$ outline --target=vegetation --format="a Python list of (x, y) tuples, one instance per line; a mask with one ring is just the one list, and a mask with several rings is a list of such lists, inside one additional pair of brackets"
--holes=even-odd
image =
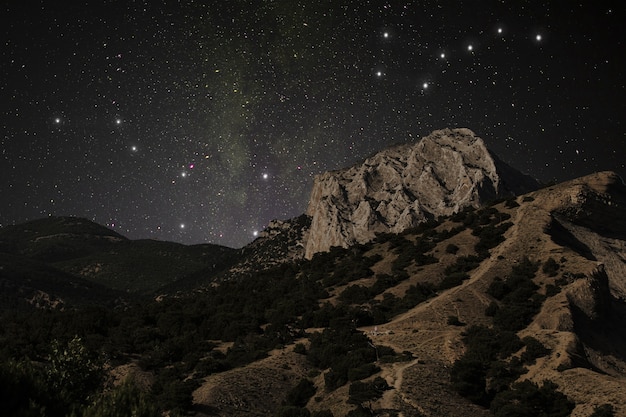
[[(524, 365), (534, 363), (536, 359), (550, 352), (537, 340), (531, 337), (526, 337), (521, 341), (515, 332), (528, 325), (541, 306), (544, 298), (535, 292), (539, 289), (532, 281), (538, 269), (538, 264), (524, 258), (513, 267), (506, 279), (494, 279), (487, 292), (499, 302), (491, 304), (487, 310), (488, 315), (493, 317), (493, 327), (472, 326), (463, 334), (466, 351), (463, 357), (456, 361), (451, 371), (452, 384), (458, 393), (476, 403), (490, 408), (493, 414), (499, 416), (531, 416), (538, 415), (561, 416), (569, 415), (574, 406), (564, 395), (558, 392), (554, 384), (546, 381), (541, 388), (529, 382), (514, 383), (525, 371)], [(519, 357), (512, 355), (522, 349), (526, 347)]]
[[(500, 242), (510, 226), (510, 215), (489, 207), (479, 210), (467, 209), (448, 218), (457, 225), (444, 231), (434, 220), (402, 234), (379, 234), (376, 241), (392, 250), (391, 267), (382, 273), (374, 266), (384, 258), (369, 244), (317, 254), (312, 260), (287, 263), (261, 271), (240, 272), (236, 279), (222, 279), (207, 287), (150, 301), (125, 302), (114, 308), (96, 305), (57, 310), (0, 310), (0, 398), (8, 415), (66, 417), (186, 415), (192, 407), (192, 393), (206, 376), (239, 367), (265, 357), (272, 350), (308, 336), (310, 344), (296, 343), (293, 352), (305, 356), (317, 374), (322, 374), (327, 392), (349, 384), (349, 403), (357, 407), (347, 415), (373, 415), (371, 405), (390, 387), (377, 375), (381, 363), (412, 359), (409, 351), (399, 355), (389, 347), (376, 345), (356, 327), (384, 323), (445, 290), (462, 284)], [(504, 278), (495, 278), (487, 290), (493, 300), (484, 314), (492, 318), (492, 326), (474, 326), (461, 322), (458, 316), (448, 316), (447, 325), (463, 327), (466, 352), (451, 368), (452, 387), (471, 401), (489, 408), (495, 416), (567, 415), (573, 405), (548, 381), (539, 386), (527, 381), (516, 383), (527, 367), (550, 352), (539, 340), (527, 336), (521, 341), (516, 332), (524, 328), (537, 313), (545, 297), (533, 281), (540, 264), (523, 257)], [(111, 273), (110, 286), (141, 291), (153, 284), (161, 285), (169, 280), (159, 273), (182, 262), (180, 276), (195, 284), (232, 261), (230, 250), (214, 258), (218, 266), (208, 266), (207, 246), (192, 249), (202, 260), (181, 248), (173, 248), (160, 242), (145, 242), (140, 254), (145, 262), (145, 252), (168, 253), (150, 266), (156, 277), (133, 284), (123, 284), (128, 277)], [(82, 249), (76, 242), (66, 245), (47, 240), (44, 246), (28, 249), (42, 260), (60, 259), (53, 268), (44, 263), (38, 273), (43, 279), (63, 268), (69, 271), (114, 255), (100, 252), (116, 236), (95, 228), (98, 238)], [(317, 392), (312, 380), (304, 378), (287, 391), (284, 402), (275, 415), (332, 417), (330, 411), (311, 412), (305, 408)], [(141, 387), (131, 378), (114, 388), (105, 369), (132, 362), (153, 375), (150, 385)], [(549, 257), (540, 268), (545, 275), (558, 278), (544, 289), (547, 297), (578, 276), (562, 270), (562, 264)], [(404, 283), (416, 270), (438, 262), (437, 249), (446, 252), (442, 281)], [(8, 230), (11, 239), (0, 242), (6, 249), (17, 253), (27, 248), (20, 239), (23, 231)], [(475, 252), (445, 240), (470, 228)], [(613, 415), (611, 405), (596, 408), (595, 417)], [(32, 266), (25, 265), (20, 277), (35, 277)], [(130, 251), (121, 258), (127, 264), (138, 254)], [(139, 266), (125, 272), (141, 276)], [(268, 251), (286, 249), (281, 245), (263, 248)], [(309, 336), (304, 329), (321, 328)], [(223, 342), (230, 342), (228, 349), (218, 348)], [(54, 222), (48, 226), (53, 232), (59, 226)], [(506, 207), (516, 207), (514, 199)], [(305, 216), (297, 221), (311, 221)]]

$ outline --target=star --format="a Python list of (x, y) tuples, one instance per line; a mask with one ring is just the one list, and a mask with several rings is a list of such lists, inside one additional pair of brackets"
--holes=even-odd
[(422, 85), (423, 90), (424, 89), (427, 89), (429, 86), (428, 82), (424, 82)]
[(472, 44), (470, 44), (467, 46), (467, 50), (470, 52), (472, 52), (474, 48)]
[(132, 152), (136, 152), (138, 151), (138, 147), (136, 145), (132, 145), (134, 146), (130, 146), (132, 147), (130, 148)]
[(115, 122), (118, 126), (119, 125), (122, 123), (122, 120), (118, 118), (118, 119), (115, 120)]
[(390, 36), (389, 32), (384, 32), (383, 34), (383, 38), (388, 39)]
[(182, 222), (179, 226), (179, 228), (182, 229), (180, 230), (185, 229), (186, 225), (183, 223)]
[(542, 41), (542, 35), (540, 34), (536, 34), (535, 39), (538, 42)]
[(55, 118), (54, 122), (56, 123), (54, 124), (59, 124), (61, 123), (61, 119), (57, 117), (58, 118)]
[(269, 179), (269, 174), (267, 173), (263, 173), (262, 176), (263, 179), (265, 180)]

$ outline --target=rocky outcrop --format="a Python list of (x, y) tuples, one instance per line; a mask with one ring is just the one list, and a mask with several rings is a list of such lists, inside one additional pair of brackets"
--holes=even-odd
[(452, 214), (468, 206), (476, 207), (499, 196), (522, 194), (537, 189), (537, 184), (533, 179), (518, 172), (501, 161), (487, 149), (483, 141), (468, 129), (446, 129), (433, 132), (416, 143), (402, 145), (384, 150), (367, 159), (361, 164), (342, 170), (324, 173), (316, 177), (306, 214), (313, 219), (305, 247), (305, 257), (310, 259), (315, 253), (328, 250), (333, 246), (348, 246), (369, 241), (378, 233), (385, 232), (399, 233), (428, 219)]
[(591, 323), (606, 321), (610, 315), (611, 311), (611, 295), (609, 285), (609, 278), (606, 272), (603, 264), (599, 264), (589, 275), (573, 284), (566, 295), (572, 308), (580, 320)]

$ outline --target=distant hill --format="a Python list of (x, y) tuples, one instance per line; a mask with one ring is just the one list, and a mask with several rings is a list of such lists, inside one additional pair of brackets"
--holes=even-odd
[[(162, 287), (168, 286), (172, 292), (177, 290), (175, 283), (190, 275), (200, 272), (214, 274), (227, 267), (235, 250), (211, 244), (187, 246), (171, 242), (148, 240), (133, 241), (105, 227), (85, 219), (68, 217), (50, 217), (0, 229), (0, 277), (7, 282), (11, 282), (10, 290), (6, 287), (4, 293), (22, 292), (30, 296), (49, 297), (60, 302), (85, 303), (97, 300), (110, 303), (124, 294), (130, 299), (141, 296), (158, 294)], [(191, 289), (190, 285), (180, 285), (184, 288)]]

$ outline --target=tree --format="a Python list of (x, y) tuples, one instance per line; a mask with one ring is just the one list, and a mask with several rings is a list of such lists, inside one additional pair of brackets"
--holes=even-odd
[(348, 403), (357, 405), (363, 407), (363, 403), (367, 403), (367, 407), (371, 412), (371, 402), (381, 398), (385, 390), (391, 389), (382, 377), (376, 377), (373, 381), (365, 382), (356, 381), (351, 384), (349, 390), (349, 396)]
[(98, 356), (92, 352), (88, 351), (79, 337), (75, 336), (67, 344), (63, 344), (58, 341), (53, 341), (46, 373), (46, 380), (52, 392), (56, 393), (65, 404), (70, 408), (87, 403), (93, 394), (101, 388), (105, 378), (105, 374), (102, 362)]
[(109, 393), (101, 396), (91, 405), (85, 408), (80, 415), (84, 417), (156, 417), (161, 415), (148, 395), (139, 389), (132, 379), (128, 379), (120, 385), (116, 387)]
[(566, 396), (557, 390), (557, 385), (550, 381), (544, 381), (541, 387), (534, 383), (528, 380), (524, 380), (513, 385), (511, 390), (504, 391), (498, 394), (494, 399), (491, 404), (490, 410), (495, 417), (562, 417), (569, 416), (574, 407), (574, 403), (569, 400)]

